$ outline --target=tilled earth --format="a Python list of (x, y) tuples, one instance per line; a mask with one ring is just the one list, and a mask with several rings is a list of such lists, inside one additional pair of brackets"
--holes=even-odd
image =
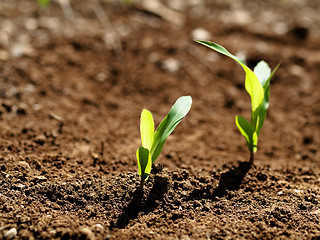
[[(117, 1), (101, 1), (100, 6), (94, 1), (71, 1), (72, 13), (54, 1), (46, 8), (41, 9), (33, 0), (1, 0), (0, 8), (0, 239), (227, 239), (320, 239), (320, 130), (320, 14), (320, 2), (311, 0), (281, 1), (179, 1), (163, 1), (161, 6), (150, 9), (143, 0), (132, 3)], [(244, 72), (233, 61), (193, 42), (193, 37), (211, 40), (224, 46), (233, 53), (245, 58), (250, 68), (263, 59), (273, 68), (282, 63), (271, 82), (271, 94), (268, 115), (259, 138), (259, 148), (253, 165), (248, 163), (249, 154), (244, 139), (237, 130), (234, 119), (237, 114), (250, 118), (250, 99), (244, 88)], [(143, 190), (139, 190), (139, 182), (135, 152), (140, 145), (139, 118), (143, 107), (152, 111), (156, 124), (161, 121), (177, 98), (184, 95), (191, 95), (194, 101), (191, 110), (168, 139)]]

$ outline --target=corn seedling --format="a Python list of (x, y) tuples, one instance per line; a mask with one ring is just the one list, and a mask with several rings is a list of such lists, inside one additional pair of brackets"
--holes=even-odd
[(39, 6), (44, 8), (48, 6), (50, 2), (50, 0), (37, 0)]
[(192, 98), (189, 96), (183, 96), (178, 99), (172, 107), (168, 114), (162, 121), (154, 132), (154, 121), (151, 112), (145, 109), (141, 112), (140, 125), (141, 138), (142, 146), (138, 148), (136, 154), (141, 181), (140, 188), (142, 188), (144, 183), (148, 178), (150, 174), (152, 165), (161, 153), (162, 149), (167, 138), (173, 131), (179, 123), (186, 115), (189, 111), (191, 107), (192, 103)]
[(279, 66), (279, 64), (271, 73), (271, 71), (267, 63), (261, 60), (256, 66), (253, 71), (248, 68), (242, 60), (228, 52), (225, 48), (215, 43), (207, 41), (197, 40), (195, 41), (233, 59), (241, 65), (246, 74), (245, 81), (245, 88), (251, 98), (252, 111), (251, 114), (251, 121), (250, 123), (244, 118), (240, 116), (236, 116), (235, 121), (238, 128), (241, 134), (245, 137), (250, 154), (250, 162), (253, 163), (254, 159), (254, 154), (257, 150), (258, 136), (265, 120), (269, 104), (270, 88), (270, 81), (275, 72)]

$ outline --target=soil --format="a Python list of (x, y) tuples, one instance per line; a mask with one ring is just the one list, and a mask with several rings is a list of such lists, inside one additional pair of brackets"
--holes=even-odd
[[(74, 15), (65, 14), (55, 0), (46, 8), (42, 9), (32, 0), (0, 0), (0, 219), (0, 239), (291, 239), (320, 239), (320, 233), (320, 46), (320, 2), (315, 0), (271, 1), (169, 1), (162, 3), (176, 14), (168, 18), (145, 8), (143, 1), (125, 4), (120, 1), (102, 1), (101, 5), (111, 23), (102, 26), (93, 9), (94, 1), (71, 1)], [(271, 82), (271, 94), (268, 115), (259, 138), (259, 145), (253, 165), (249, 163), (249, 154), (244, 140), (233, 121), (237, 114), (250, 118), (250, 99), (244, 88), (244, 72), (235, 62), (193, 42), (198, 27), (205, 31), (203, 37), (225, 46), (229, 51), (245, 58), (250, 68), (263, 59), (274, 69), (280, 61), (280, 67)], [(143, 190), (139, 190), (139, 181), (135, 153), (140, 144), (139, 121), (141, 111), (144, 107), (151, 111), (157, 124), (161, 121), (177, 98), (189, 94), (194, 98), (191, 110), (168, 139)]]

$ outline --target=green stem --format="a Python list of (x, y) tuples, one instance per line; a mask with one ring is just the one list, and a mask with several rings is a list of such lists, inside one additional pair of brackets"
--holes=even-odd
[(141, 181), (139, 187), (140, 190), (143, 190), (144, 182), (146, 181), (142, 180)]
[(253, 151), (250, 151), (250, 158), (249, 162), (252, 164), (254, 161), (254, 155)]

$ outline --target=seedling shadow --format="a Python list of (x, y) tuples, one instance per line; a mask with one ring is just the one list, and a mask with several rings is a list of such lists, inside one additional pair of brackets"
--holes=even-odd
[(248, 172), (251, 168), (252, 164), (251, 162), (239, 162), (239, 166), (231, 168), (230, 170), (222, 174), (217, 188), (214, 190), (212, 196), (215, 197), (215, 196), (222, 197), (226, 195), (228, 191), (233, 190), (238, 190), (243, 181), (244, 178)]
[(155, 181), (152, 188), (149, 193), (147, 198), (144, 202), (144, 193), (143, 189), (138, 188), (134, 191), (133, 196), (127, 206), (123, 209), (121, 214), (118, 218), (116, 222), (111, 228), (115, 227), (122, 229), (126, 227), (129, 224), (130, 220), (136, 219), (140, 213), (147, 214), (151, 212), (159, 206), (164, 200), (163, 196), (167, 191), (169, 183), (167, 179), (159, 176), (155, 176)]
[(230, 190), (238, 190), (243, 181), (244, 178), (248, 172), (251, 168), (252, 164), (251, 162), (239, 162), (239, 166), (235, 167), (233, 167), (228, 171), (222, 174), (219, 181), (218, 187), (214, 189), (213, 190), (211, 185), (207, 185), (203, 187), (200, 189), (194, 189), (188, 197), (189, 200), (194, 199), (212, 199), (216, 197), (222, 197), (226, 195)]

